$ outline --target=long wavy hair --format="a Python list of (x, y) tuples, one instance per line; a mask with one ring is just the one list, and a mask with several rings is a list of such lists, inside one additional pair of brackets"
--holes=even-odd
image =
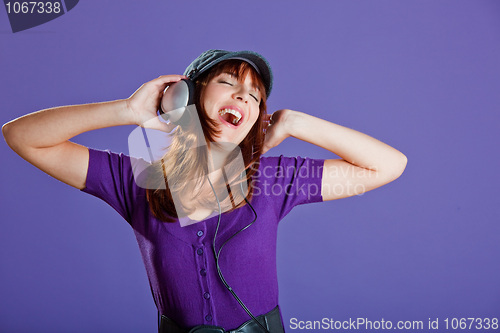
[[(206, 86), (214, 78), (223, 73), (228, 73), (236, 77), (239, 82), (243, 82), (248, 74), (261, 93), (258, 118), (243, 141), (229, 155), (226, 161), (230, 161), (236, 158), (240, 152), (244, 162), (243, 169), (233, 175), (244, 172), (245, 177), (235, 181), (246, 183), (246, 199), (250, 200), (254, 191), (252, 177), (258, 168), (263, 147), (266, 126), (265, 121), (267, 112), (266, 103), (266, 89), (261, 77), (249, 63), (239, 60), (227, 60), (216, 65), (207, 72), (202, 74), (195, 82), (195, 99), (196, 111), (202, 128), (202, 132), (194, 130), (195, 122), (177, 127), (171, 134), (171, 143), (162, 159), (153, 165), (153, 172), (155, 176), (149, 177), (151, 181), (146, 192), (151, 212), (157, 218), (165, 222), (175, 222), (176, 218), (187, 216), (199, 207), (210, 208), (217, 207), (212, 190), (207, 193), (207, 186), (201, 187), (205, 182), (210, 171), (208, 165), (209, 154), (208, 147), (217, 146), (216, 139), (220, 132), (217, 128), (217, 121), (209, 117), (202, 103)], [(225, 211), (231, 211), (246, 204), (245, 200), (237, 199), (226, 179), (226, 184), (218, 187), (226, 190), (230, 194), (225, 197), (218, 195), (221, 205), (225, 207)], [(174, 198), (183, 198), (180, 203), (174, 204)]]

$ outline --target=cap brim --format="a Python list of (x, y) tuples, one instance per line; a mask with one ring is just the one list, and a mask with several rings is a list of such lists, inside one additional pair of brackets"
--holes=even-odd
[(255, 52), (251, 51), (238, 51), (236, 52), (230, 52), (211, 61), (206, 64), (195, 73), (191, 77), (192, 80), (196, 80), (199, 76), (214, 66), (218, 64), (223, 61), (234, 59), (245, 61), (251, 65), (259, 74), (262, 78), (265, 86), (267, 89), (266, 94), (268, 98), (272, 88), (272, 83), (273, 81), (271, 69), (269, 63), (259, 54)]

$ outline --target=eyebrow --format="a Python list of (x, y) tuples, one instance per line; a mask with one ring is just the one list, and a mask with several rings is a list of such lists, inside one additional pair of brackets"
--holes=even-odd
[[(236, 75), (232, 73), (228, 72), (222, 72), (218, 75), (222, 75), (224, 74), (232, 77), (233, 78), (237, 79), (239, 82), (239, 77)], [(255, 84), (252, 79), (252, 88), (256, 90), (256, 91), (260, 93), (261, 91), (260, 87), (256, 84)]]

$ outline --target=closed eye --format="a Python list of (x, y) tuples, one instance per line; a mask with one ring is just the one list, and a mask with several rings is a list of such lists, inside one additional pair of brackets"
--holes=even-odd
[[(232, 82), (231, 81), (224, 78), (222, 78), (218, 80), (219, 83), (227, 85), (232, 87), (233, 86), (236, 84)], [(253, 93), (248, 94), (258, 103), (260, 103), (260, 101), (257, 94)]]
[(259, 102), (259, 100), (255, 95), (251, 94), (249, 95), (257, 102)]

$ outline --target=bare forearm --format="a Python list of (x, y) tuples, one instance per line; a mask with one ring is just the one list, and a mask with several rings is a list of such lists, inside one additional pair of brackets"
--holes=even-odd
[(52, 147), (64, 142), (77, 135), (92, 130), (102, 128), (122, 125), (133, 124), (134, 121), (127, 109), (127, 105), (125, 100), (114, 101), (101, 103), (80, 105), (66, 106), (47, 109), (32, 113), (16, 119), (4, 125), (3, 130), (4, 137), (9, 145), (15, 150), (22, 149), (23, 147), (32, 148), (43, 148)]
[(359, 167), (379, 172), (395, 173), (402, 172), (406, 164), (406, 158), (404, 154), (392, 147), (372, 137), (352, 129), (300, 112), (288, 110), (287, 121), (290, 135), (301, 140), (317, 145), (334, 153), (346, 161)]

